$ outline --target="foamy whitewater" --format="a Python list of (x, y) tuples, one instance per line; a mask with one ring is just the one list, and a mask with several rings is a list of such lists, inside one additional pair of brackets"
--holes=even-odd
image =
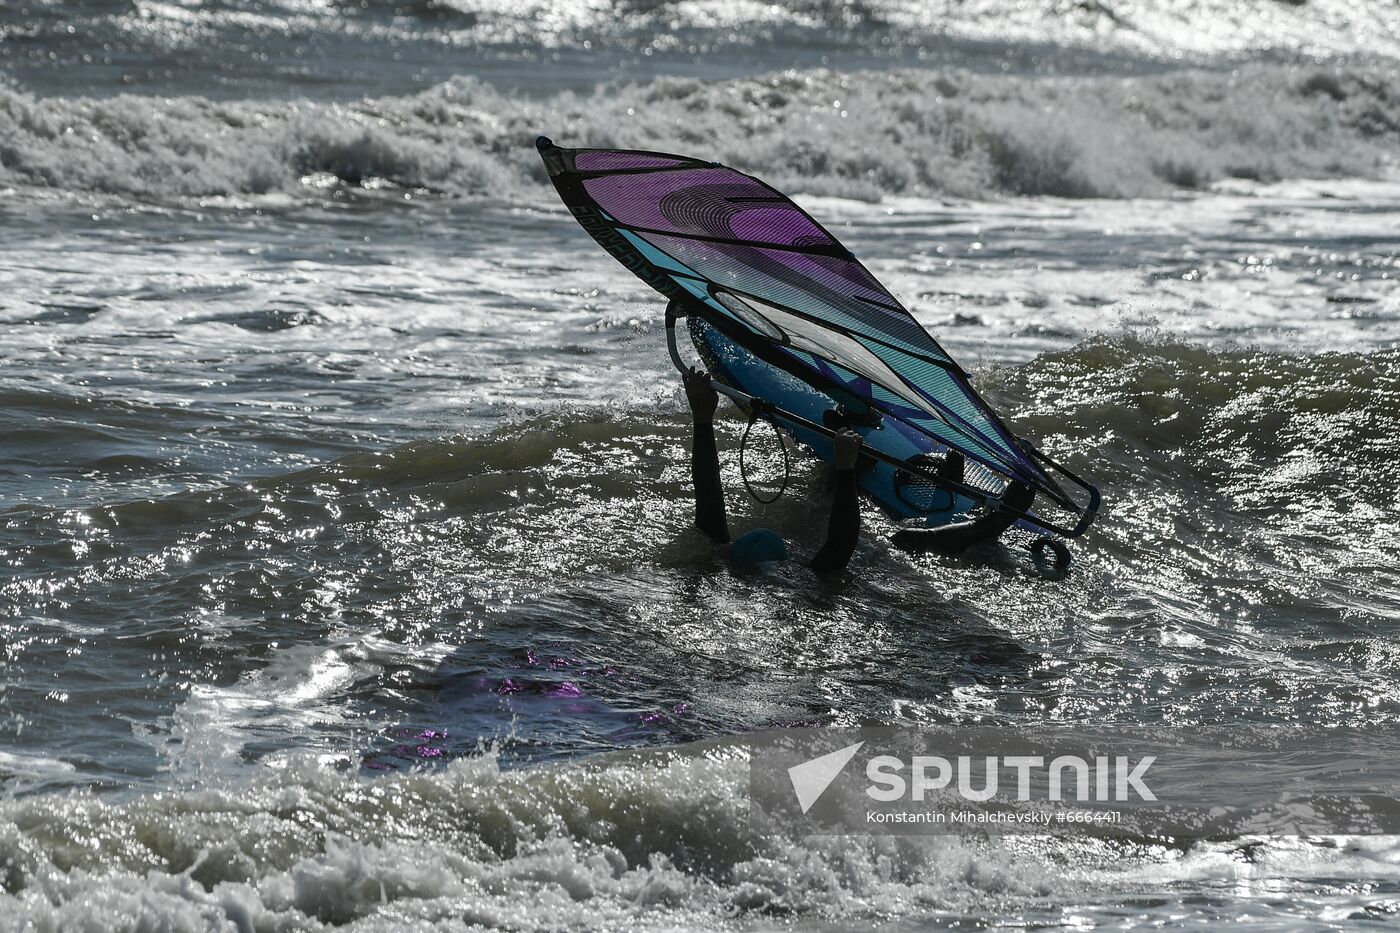
[[(1168, 928), (1336, 929), (1391, 922), (1400, 910), (1400, 840), (1390, 837), (1171, 839), (766, 836), (748, 825), (746, 761), (696, 742), (791, 725), (1095, 724), (1400, 725), (1400, 20), (1394, 3), (1329, 0), (874, 0), (864, 3), (223, 0), (23, 0), (0, 9), (0, 931)], [(1067, 579), (1047, 579), (1017, 545), (955, 558), (907, 556), (884, 545), (891, 526), (872, 510), (846, 581), (822, 585), (800, 566), (738, 576), (689, 528), (688, 415), (661, 333), (659, 298), (603, 253), (557, 203), (530, 142), (544, 132), (563, 145), (626, 145), (714, 157), (791, 191), (912, 308), (1016, 428), (1102, 488), (1106, 506)], [(734, 454), (743, 425), (730, 411), (718, 426), (734, 527), (772, 526), (798, 542), (821, 537), (820, 472), (799, 458), (790, 494), (766, 507), (745, 497)], [(771, 481), (782, 459), (760, 438), (754, 470)]]

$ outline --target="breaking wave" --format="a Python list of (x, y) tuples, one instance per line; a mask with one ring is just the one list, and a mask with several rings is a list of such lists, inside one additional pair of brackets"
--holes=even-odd
[(1026, 883), (947, 840), (829, 840), (825, 843), (757, 836), (747, 827), (744, 762), (681, 756), (665, 763), (502, 772), (489, 756), (460, 761), (447, 768), (366, 782), (311, 764), (269, 774), (243, 788), (162, 794), (122, 804), (91, 797), (46, 797), (0, 806), (0, 864), (5, 865), (0, 913), (38, 930), (108, 930), (118, 916), (128, 929), (293, 930), (333, 927), (368, 930), (496, 928), (553, 929), (613, 927), (637, 921), (642, 910), (654, 924), (663, 917), (680, 926), (707, 925), (734, 916), (876, 917), (909, 900), (931, 906), (974, 900), (983, 892), (1029, 890)]
[[(937, 836), (884, 837), (761, 835), (748, 824), (745, 761), (684, 751), (588, 767), (501, 771), (492, 755), (460, 761), (445, 768), (364, 781), (303, 761), (240, 786), (167, 792), (126, 802), (54, 795), (0, 805), (0, 910), (7, 928), (75, 933), (116, 930), (403, 931), (729, 928), (743, 930), (790, 924), (872, 927), (895, 917), (960, 927), (959, 917), (988, 916), (1052, 926), (1070, 903), (1081, 919), (1122, 920), (1109, 892), (1170, 889), (1173, 881), (1245, 861), (1250, 880), (1325, 886), (1339, 909), (1376, 910), (1367, 897), (1339, 898), (1343, 877), (1394, 875), (1394, 839), (1353, 839), (1342, 849), (1329, 839), (1229, 840), (1180, 848), (1100, 839), (1062, 840), (1052, 849), (1032, 838), (1018, 842)], [(1237, 919), (1265, 929), (1328, 929), (1331, 924), (1271, 900), (1257, 900)], [(1204, 929), (1225, 922), (1230, 910), (1207, 900), (1169, 894), (1178, 923)], [(1088, 883), (1106, 903), (1083, 902)]]
[(839, 73), (815, 71), (719, 82), (672, 78), (544, 99), (510, 96), (474, 79), (458, 78), (413, 96), (367, 99), (356, 103), (219, 101), (198, 97), (55, 98), (0, 88), (0, 184), (148, 199), (293, 194), (347, 186), (409, 188), (451, 196), (546, 204), (545, 181), (530, 143), (542, 131), (563, 145), (638, 146), (706, 155), (760, 174), (785, 190), (874, 200), (886, 195), (1137, 197), (1207, 186), (1222, 178), (1377, 176), (1391, 172), (1400, 135), (1400, 76), (1375, 70), (1257, 65), (1233, 72), (1191, 71), (1136, 78), (1037, 78), (921, 71)]
[[(1186, 490), (1198, 485), (1238, 496), (1234, 506), (1269, 516), (1289, 511), (1292, 504), (1307, 503), (1310, 511), (1329, 507), (1349, 513), (1364, 505), (1384, 509), (1400, 476), (1400, 354), (1393, 352), (1293, 355), (1245, 349), (1214, 349), (1168, 340), (1126, 336), (1094, 338), (1069, 350), (1044, 354), (1022, 367), (988, 373), (989, 388), (1020, 413), (1022, 425), (1072, 438), (1077, 447), (1096, 449), (1094, 469), (1109, 483), (1162, 485), (1165, 481)], [(1367, 508), (1357, 520), (1375, 521), (1376, 513)]]

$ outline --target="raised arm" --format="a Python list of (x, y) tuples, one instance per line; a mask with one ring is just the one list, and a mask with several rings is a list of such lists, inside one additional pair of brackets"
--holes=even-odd
[(856, 465), (862, 440), (858, 433), (848, 428), (838, 432), (834, 439), (834, 462), (833, 499), (826, 542), (812, 561), (813, 568), (820, 573), (835, 573), (845, 568), (854, 549), (859, 535), (860, 517), (856, 473)]
[(695, 526), (715, 541), (726, 542), (730, 541), (723, 492), (720, 478), (717, 448), (713, 428), (713, 420), (718, 400), (717, 394), (711, 385), (709, 374), (693, 367), (683, 374), (683, 382), (694, 420), (693, 429), (691, 468), (695, 497)]

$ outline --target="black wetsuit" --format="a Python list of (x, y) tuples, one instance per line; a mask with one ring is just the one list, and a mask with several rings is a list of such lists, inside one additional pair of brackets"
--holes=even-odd
[[(695, 525), (715, 541), (726, 542), (730, 541), (716, 444), (712, 424), (695, 422), (692, 449), (692, 475), (696, 500)], [(826, 543), (811, 561), (812, 568), (820, 573), (829, 573), (841, 570), (846, 566), (857, 542), (860, 524), (860, 515), (856, 477), (856, 469), (835, 469), (833, 478), (834, 492)]]

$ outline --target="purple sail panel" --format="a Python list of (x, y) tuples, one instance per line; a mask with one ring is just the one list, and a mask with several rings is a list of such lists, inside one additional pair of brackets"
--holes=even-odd
[(791, 202), (753, 179), (727, 168), (708, 167), (637, 175), (604, 176), (583, 181), (587, 194), (620, 224), (682, 235), (745, 240), (775, 245), (816, 247), (835, 246), (835, 241)]
[(821, 246), (830, 245), (833, 241), (822, 233), (805, 215), (789, 206), (773, 206), (752, 202), (739, 205), (744, 209), (734, 213), (729, 224), (735, 238), (745, 240), (782, 245)]
[(688, 164), (688, 160), (645, 153), (607, 150), (587, 150), (578, 152), (575, 158), (575, 166), (580, 171), (603, 171), (668, 167)]

